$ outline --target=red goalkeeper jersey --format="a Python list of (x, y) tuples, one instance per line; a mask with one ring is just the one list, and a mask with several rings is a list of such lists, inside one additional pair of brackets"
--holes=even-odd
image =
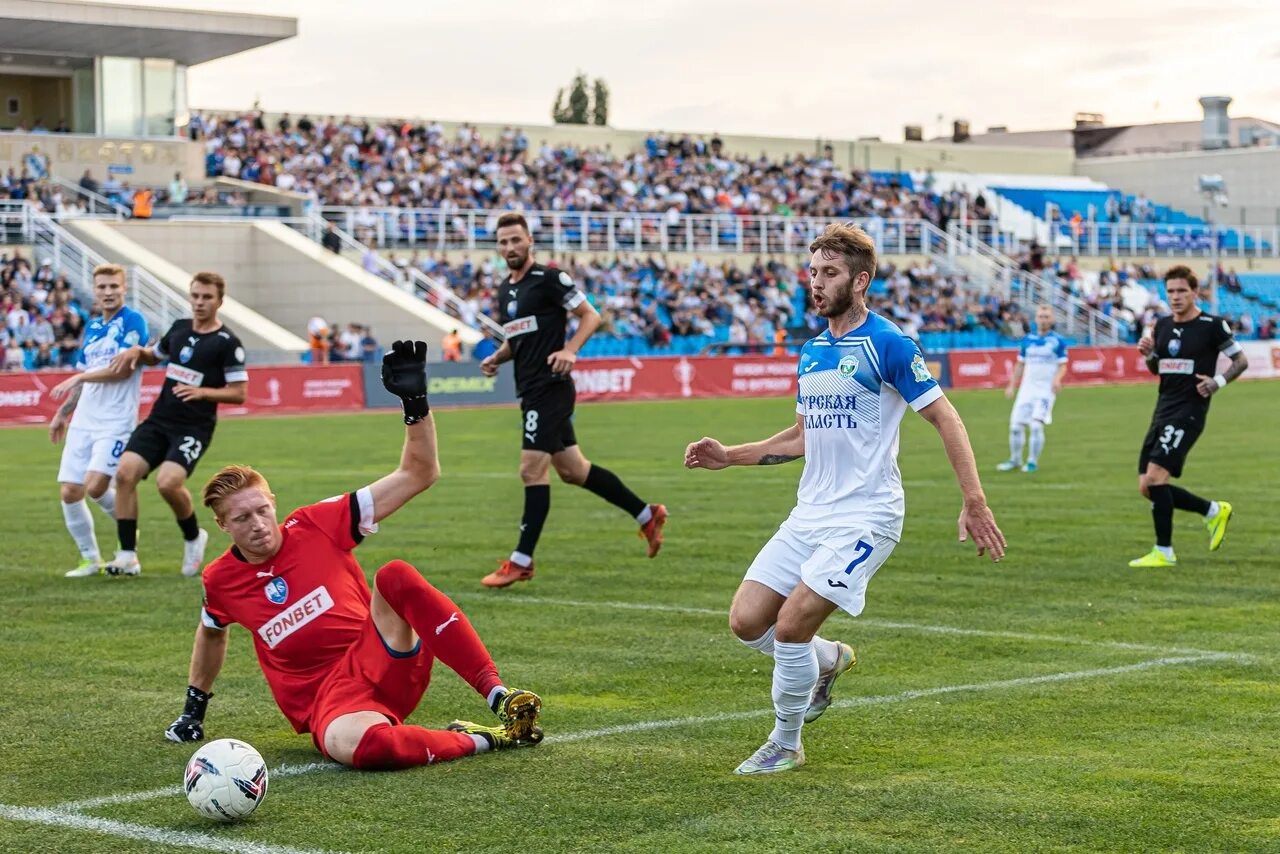
[(352, 551), (366, 533), (374, 533), (372, 497), (367, 488), (294, 510), (281, 525), (282, 547), (272, 559), (262, 564), (248, 563), (234, 546), (209, 565), (203, 573), (205, 599), (202, 620), (205, 625), (220, 630), (236, 622), (252, 632), (258, 660), (276, 702), (296, 731), (305, 733), (316, 692), (334, 665), (361, 634), (370, 618), (371, 590)]

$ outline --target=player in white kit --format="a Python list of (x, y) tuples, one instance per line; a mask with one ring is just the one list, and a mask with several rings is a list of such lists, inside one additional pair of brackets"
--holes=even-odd
[(93, 270), (94, 295), (102, 316), (93, 318), (87, 327), (75, 365), (82, 372), (58, 384), (49, 393), (54, 402), (67, 398), (50, 421), (50, 438), (55, 444), (66, 437), (58, 477), (65, 523), (81, 554), (80, 565), (64, 574), (68, 577), (86, 577), (99, 573), (102, 564), (91, 513), (84, 500), (86, 493), (110, 516), (114, 516), (115, 490), (110, 485), (129, 437), (137, 422), (142, 370), (111, 369), (110, 362), (119, 352), (148, 340), (147, 322), (139, 312), (125, 306), (126, 271), (118, 265), (102, 264)]
[(732, 600), (730, 628), (746, 645), (774, 658), (772, 693), (776, 720), (767, 742), (737, 768), (739, 775), (786, 771), (805, 763), (800, 728), (820, 716), (830, 704), (833, 681), (856, 662), (851, 646), (816, 636), (821, 625), (838, 608), (855, 617), (863, 610), (868, 581), (891, 554), (901, 535), (904, 512), (903, 490), (896, 461), (900, 421), (909, 405), (937, 428), (963, 494), (958, 538), (973, 537), (979, 553), (1001, 559), (1006, 543), (986, 502), (964, 425), (928, 370), (917, 345), (890, 321), (866, 309), (865, 296), (877, 267), (874, 242), (861, 228), (832, 224), (811, 245), (811, 293), (817, 312), (828, 320), (829, 329), (803, 346), (798, 365), (797, 422), (765, 441), (727, 447), (711, 437), (689, 444), (684, 460), (687, 468), (721, 469), (731, 465), (769, 465), (805, 458), (795, 509), (757, 556)]
[[(1044, 427), (1051, 423), (1054, 402), (1068, 368), (1067, 346), (1063, 338), (1053, 331), (1054, 319), (1050, 305), (1042, 304), (1036, 310), (1036, 332), (1027, 335), (1020, 344), (1018, 360), (1006, 391), (1006, 398), (1016, 397), (1010, 420), (1010, 458), (996, 466), (998, 471), (1005, 472), (1018, 469), (1030, 473), (1036, 471), (1045, 440)], [(1026, 464), (1022, 462), (1024, 443), (1024, 427), (1030, 430), (1030, 446)]]

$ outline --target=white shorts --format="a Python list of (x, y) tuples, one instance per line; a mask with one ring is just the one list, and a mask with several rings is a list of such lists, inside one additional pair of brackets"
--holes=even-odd
[(113, 478), (131, 431), (116, 434), (108, 433), (96, 433), (82, 428), (70, 427), (67, 432), (58, 475), (58, 483), (84, 484), (88, 472), (98, 472)]
[(1011, 426), (1026, 426), (1033, 422), (1040, 422), (1047, 425), (1052, 423), (1052, 412), (1056, 396), (1050, 394), (1045, 396), (1027, 397), (1018, 396), (1015, 401), (1011, 416)]
[(802, 528), (786, 520), (761, 550), (743, 578), (763, 584), (783, 596), (789, 596), (798, 584), (802, 583), (852, 616), (858, 616), (864, 608), (866, 588), (872, 576), (888, 559), (897, 543), (893, 539), (856, 526), (835, 528)]

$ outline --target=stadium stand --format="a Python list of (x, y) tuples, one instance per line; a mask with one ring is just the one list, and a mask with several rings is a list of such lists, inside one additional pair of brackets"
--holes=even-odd
[(33, 267), (30, 259), (16, 251), (0, 254), (0, 317), (4, 318), (0, 330), (0, 348), (3, 352), (3, 370), (10, 371), (67, 367), (73, 365), (90, 311), (75, 296), (65, 276), (48, 264)]

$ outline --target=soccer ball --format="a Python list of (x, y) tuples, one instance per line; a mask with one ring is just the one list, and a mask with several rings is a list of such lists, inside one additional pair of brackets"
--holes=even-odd
[(254, 811), (265, 797), (268, 786), (268, 771), (263, 759), (257, 751), (247, 743), (233, 739), (219, 739), (201, 746), (187, 764), (184, 777), (184, 788), (190, 803), (202, 815), (216, 820), (229, 822), (245, 818)]

